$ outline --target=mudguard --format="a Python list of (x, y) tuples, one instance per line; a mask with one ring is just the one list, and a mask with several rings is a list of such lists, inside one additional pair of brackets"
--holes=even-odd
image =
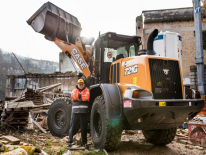
[(106, 108), (107, 114), (107, 119), (111, 120), (114, 119), (120, 119), (120, 120), (124, 119), (123, 114), (123, 103), (121, 95), (122, 94), (120, 88), (119, 90), (119, 86), (116, 84), (98, 84), (90, 87), (90, 101), (92, 104), (94, 100), (97, 96), (101, 95), (105, 96), (104, 97)]

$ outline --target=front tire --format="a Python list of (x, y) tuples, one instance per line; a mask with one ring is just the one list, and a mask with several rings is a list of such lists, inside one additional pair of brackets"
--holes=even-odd
[(104, 97), (102, 96), (97, 96), (94, 101), (91, 112), (91, 128), (90, 126), (91, 132), (92, 142), (96, 148), (104, 148), (108, 151), (111, 151), (116, 149), (117, 148), (120, 141), (123, 127), (122, 124), (121, 120), (113, 120), (109, 122), (107, 118), (107, 114)]
[(145, 138), (148, 142), (158, 146), (163, 146), (168, 144), (172, 142), (173, 141), (176, 134), (176, 132), (177, 128), (171, 128), (167, 129), (163, 129), (149, 130), (143, 130), (143, 135), (144, 133)]
[[(50, 133), (54, 136), (61, 137), (67, 136), (69, 134), (70, 124), (72, 109), (72, 104), (69, 98), (61, 98), (56, 100), (51, 104), (51, 105), (49, 109), (48, 114), (47, 122)], [(79, 125), (76, 130), (75, 135), (78, 131), (79, 129)]]

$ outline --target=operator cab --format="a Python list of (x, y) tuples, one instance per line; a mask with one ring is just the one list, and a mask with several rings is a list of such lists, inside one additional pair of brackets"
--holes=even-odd
[(112, 32), (108, 32), (101, 35), (100, 36), (96, 41), (95, 44), (95, 54), (95, 78), (96, 76), (99, 80), (99, 82), (109, 83), (109, 74), (111, 63), (116, 61), (122, 58), (130, 57), (134, 56), (138, 56), (139, 47), (141, 44), (141, 37), (139, 36), (131, 36), (123, 35)]

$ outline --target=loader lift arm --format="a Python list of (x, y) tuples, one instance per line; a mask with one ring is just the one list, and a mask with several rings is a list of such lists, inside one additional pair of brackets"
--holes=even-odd
[(80, 23), (76, 17), (70, 14), (53, 4), (49, 2), (47, 2), (42, 5), (27, 21), (27, 22), (35, 31), (36, 32), (43, 34), (47, 40), (53, 41), (64, 53), (70, 57), (74, 58), (73, 59), (77, 64), (86, 78), (90, 77), (91, 75), (90, 71), (91, 70), (92, 73), (92, 67), (89, 71), (87, 63), (92, 62), (92, 52), (88, 50), (86, 50), (86, 46), (84, 45), (90, 45), (94, 42), (94, 38), (88, 38), (80, 37), (80, 33), (82, 29)]
[[(57, 38), (54, 39), (54, 43), (68, 56), (70, 57), (70, 55), (77, 64), (86, 78), (90, 77), (91, 75), (88, 65), (89, 64), (87, 64), (89, 60), (91, 56), (91, 52), (87, 51), (84, 51), (81, 41), (79, 37), (77, 37), (76, 40), (75, 45), (71, 43), (69, 43), (65, 41), (61, 40)], [(87, 56), (86, 57), (88, 59), (84, 59), (86, 58), (83, 55)], [(87, 62), (85, 61), (87, 60)], [(90, 57), (89, 56), (90, 54)]]

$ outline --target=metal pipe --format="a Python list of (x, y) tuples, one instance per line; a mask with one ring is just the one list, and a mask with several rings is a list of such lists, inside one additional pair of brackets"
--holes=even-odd
[(147, 42), (147, 50), (146, 54), (149, 55), (155, 55), (154, 52), (153, 47), (153, 43), (155, 38), (158, 34), (158, 30), (156, 28), (149, 36)]
[(195, 29), (196, 47), (196, 59), (195, 63), (197, 64), (197, 72), (198, 84), (197, 88), (201, 95), (205, 95), (205, 86), (204, 69), (204, 63), (203, 46), (202, 28), (201, 10), (200, 0), (193, 0), (194, 6), (194, 11), (195, 25)]
[(12, 51), (12, 53), (21, 67), (24, 72), (25, 75), (26, 73), (23, 67), (14, 53)]

